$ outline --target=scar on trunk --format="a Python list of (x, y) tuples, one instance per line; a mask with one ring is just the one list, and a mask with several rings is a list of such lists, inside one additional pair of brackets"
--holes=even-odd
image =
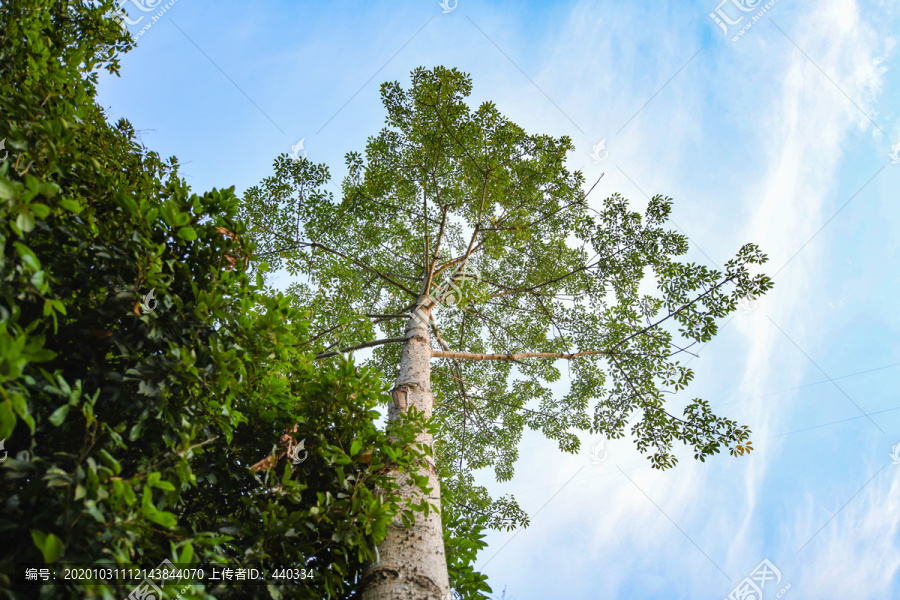
[(405, 411), (408, 405), (408, 400), (409, 384), (400, 384), (391, 390), (391, 394), (393, 399), (393, 404), (398, 410)]

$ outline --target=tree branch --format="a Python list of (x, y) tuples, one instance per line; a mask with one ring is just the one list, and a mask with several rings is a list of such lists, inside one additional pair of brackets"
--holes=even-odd
[(426, 275), (426, 283), (424, 289), (424, 293), (428, 296), (435, 274), (434, 270), (437, 263), (439, 253), (445, 231), (445, 227), (447, 218), (447, 209), (442, 207), (442, 211), (443, 215), (438, 236), (435, 245), (434, 252), (429, 265), (427, 265), (428, 272)]
[(617, 348), (628, 341), (637, 336), (643, 334), (671, 318), (677, 315), (687, 308), (691, 306), (737, 277), (739, 275), (734, 275), (714, 286), (708, 291), (698, 296), (693, 300), (684, 305), (675, 312), (670, 312), (667, 316), (648, 326), (642, 329), (637, 331), (616, 343), (613, 349)]
[[(450, 260), (439, 268), (434, 272), (434, 277), (436, 277), (442, 273), (445, 270), (462, 262), (467, 259), (469, 254)], [(479, 251), (484, 245), (486, 241), (482, 240), (474, 247), (472, 251), (475, 252)]]
[(609, 351), (590, 351), (574, 353), (548, 352), (527, 352), (500, 354), (483, 354), (463, 352), (447, 351), (433, 351), (432, 356), (436, 358), (448, 358), (483, 361), (488, 360), (498, 360), (515, 361), (522, 358), (558, 358), (570, 360), (584, 356), (601, 355), (612, 355), (613, 353)]
[(527, 288), (516, 289), (497, 283), (486, 281), (488, 283), (495, 286), (505, 288), (511, 291), (500, 294), (493, 294), (488, 297), (493, 298), (502, 297), (514, 294), (528, 292), (532, 292), (537, 289), (562, 280), (577, 273), (593, 268), (598, 263), (593, 263), (578, 268), (558, 277), (539, 283)]
[(346, 255), (339, 251), (324, 245), (317, 242), (307, 243), (308, 246), (318, 248), (341, 257), (369, 271), (408, 293), (415, 298), (418, 298), (419, 294), (415, 293), (404, 285), (396, 281), (388, 276), (369, 266), (351, 257)]
[(405, 342), (410, 338), (403, 337), (396, 337), (394, 338), (387, 338), (363, 343), (336, 351), (322, 353), (315, 356), (315, 359), (320, 359), (338, 355), (339, 354), (356, 350), (393, 343)]

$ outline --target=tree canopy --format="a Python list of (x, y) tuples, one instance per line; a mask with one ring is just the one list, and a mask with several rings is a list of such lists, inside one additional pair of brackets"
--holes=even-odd
[[(512, 497), (493, 499), (474, 482), (473, 471), (491, 466), (500, 482), (512, 477), (519, 441), (526, 427), (557, 441), (562, 451), (577, 452), (580, 430), (620, 439), (629, 425), (637, 446), (659, 470), (675, 466), (674, 444), (686, 444), (700, 461), (727, 448), (733, 456), (752, 450), (748, 428), (712, 412), (707, 401), (695, 398), (676, 410), (671, 395), (685, 389), (694, 375), (678, 356), (717, 334), (717, 322), (736, 309), (739, 298), (765, 293), (773, 284), (766, 275), (751, 276), (750, 266), (768, 260), (755, 244), (743, 245), (722, 272), (676, 259), (688, 251), (688, 238), (666, 228), (673, 200), (656, 195), (640, 215), (617, 193), (593, 208), (582, 173), (567, 170), (564, 159), (575, 147), (567, 136), (531, 135), (502, 115), (491, 101), (472, 109), (466, 102), (473, 86), (469, 76), (452, 68), (415, 69), (408, 90), (395, 81), (381, 86), (387, 126), (367, 140), (365, 152), (349, 152), (339, 198), (328, 191), (329, 169), (303, 158), (277, 157), (272, 175), (245, 193), (242, 213), (262, 259), (296, 277), (288, 292), (309, 311), (312, 344), (322, 362), (366, 348), (375, 348), (366, 363), (387, 381), (395, 379), (408, 318), (418, 314), (428, 321), (432, 347), (435, 442), (443, 508), (450, 518), (481, 519), (491, 527), (510, 527), (528, 521)], [(564, 361), (570, 378), (565, 392), (555, 393)]]

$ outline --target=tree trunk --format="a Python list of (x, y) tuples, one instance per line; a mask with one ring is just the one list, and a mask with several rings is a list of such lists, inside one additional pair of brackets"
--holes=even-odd
[[(450, 593), (441, 518), (440, 513), (432, 510), (427, 517), (416, 512), (416, 523), (411, 527), (404, 527), (399, 514), (387, 530), (387, 537), (378, 548), (378, 559), (366, 569), (363, 600), (446, 600)], [(389, 420), (393, 420), (413, 405), (430, 419), (433, 409), (433, 397), (430, 384), (432, 350), (428, 328), (429, 315), (414, 316), (409, 319), (402, 348), (399, 375), (392, 390), (393, 405), (389, 410)], [(440, 506), (440, 483), (432, 458), (428, 457), (428, 463), (419, 468), (418, 474), (427, 476), (432, 491), (428, 499), (430, 504)], [(392, 474), (401, 486), (399, 493), (403, 502), (421, 502), (423, 493), (395, 469)], [(422, 431), (417, 440), (433, 448), (433, 435)]]

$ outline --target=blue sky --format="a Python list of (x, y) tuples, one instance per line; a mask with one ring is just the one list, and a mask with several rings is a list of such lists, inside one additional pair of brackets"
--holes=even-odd
[[(532, 526), (517, 533), (492, 533), (479, 561), (495, 590), (517, 599), (723, 599), (766, 558), (780, 571), (780, 581), (767, 581), (762, 598), (803, 598), (887, 599), (900, 597), (900, 468), (889, 455), (900, 440), (900, 318), (896, 309), (900, 247), (900, 167), (889, 155), (900, 139), (899, 4), (851, 0), (777, 1), (734, 43), (730, 38), (767, 5), (756, 0), (710, 2), (479, 2), (463, 0), (445, 14), (437, 0), (315, 3), (176, 0), (124, 58), (121, 78), (102, 77), (100, 100), (114, 119), (125, 115), (159, 154), (178, 157), (194, 191), (234, 186), (239, 193), (271, 173), (272, 160), (302, 139), (310, 159), (328, 164), (336, 181), (344, 174), (344, 152), (359, 150), (385, 123), (378, 85), (391, 79), (407, 83), (414, 67), (453, 66), (473, 76), (473, 106), (488, 99), (528, 132), (570, 136), (578, 147), (568, 163), (591, 183), (606, 173), (591, 197), (596, 205), (617, 191), (641, 209), (658, 192), (675, 199), (673, 220), (693, 242), (687, 260), (720, 267), (746, 242), (758, 243), (771, 259), (764, 269), (776, 287), (750, 311), (738, 311), (690, 364), (697, 378), (678, 403), (697, 396), (709, 400), (715, 410), (751, 427), (756, 451), (737, 460), (726, 455), (699, 464), (685, 451), (677, 468), (659, 474), (625, 439), (605, 442), (603, 463), (593, 463), (590, 449), (601, 440), (585, 437), (580, 455), (565, 455), (537, 435), (525, 435), (515, 478), (501, 486), (486, 473), (480, 478), (496, 494), (514, 493), (532, 517)], [(163, 6), (145, 13), (127, 4), (136, 32)], [(718, 8), (733, 22), (728, 37), (709, 16)], [(595, 165), (590, 150), (603, 139), (609, 156)]]

